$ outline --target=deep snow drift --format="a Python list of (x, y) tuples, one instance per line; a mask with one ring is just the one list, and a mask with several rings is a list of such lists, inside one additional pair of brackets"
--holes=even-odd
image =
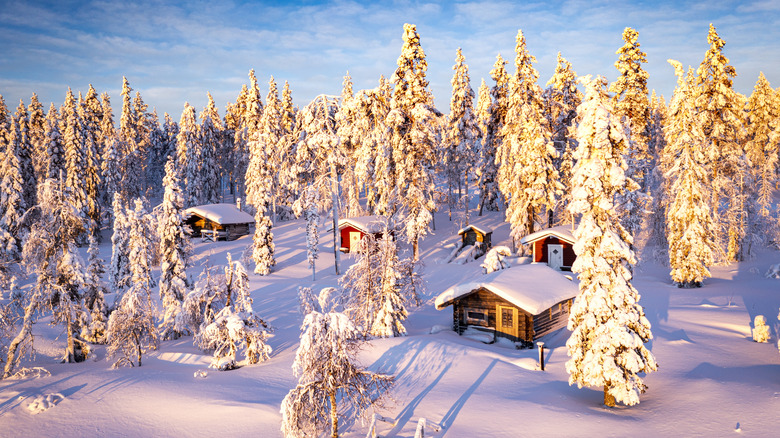
[[(763, 277), (769, 266), (780, 261), (780, 253), (766, 250), (753, 260), (735, 265), (713, 268), (713, 276), (701, 289), (678, 289), (669, 282), (668, 270), (653, 260), (653, 248), (644, 248), (634, 279), (655, 338), (649, 345), (659, 364), (659, 370), (644, 379), (649, 388), (636, 407), (603, 408), (601, 388), (570, 388), (565, 368), (567, 330), (546, 337), (546, 371), (537, 370), (537, 350), (517, 350), (509, 343), (486, 344), (451, 332), (452, 307), (435, 311), (434, 298), (453, 284), (483, 275), (479, 260), (464, 265), (443, 263), (454, 247), (462, 222), (448, 221), (445, 213), (436, 216), (436, 230), (422, 242), (421, 251), (428, 290), (421, 308), (410, 308), (406, 337), (374, 340), (362, 351), (361, 360), (368, 368), (397, 376), (388, 407), (376, 412), (396, 423), (377, 422), (378, 435), (412, 437), (420, 417), (443, 426), (442, 430), (426, 429), (426, 436), (472, 437), (553, 436), (724, 436), (739, 432), (752, 436), (775, 436), (780, 428), (780, 359), (777, 343), (780, 280)], [(297, 381), (291, 370), (303, 318), (298, 309), (298, 286), (336, 287), (331, 237), (322, 226), (316, 282), (312, 282), (306, 255), (305, 221), (280, 222), (273, 230), (277, 261), (273, 274), (264, 277), (249, 274), (255, 311), (275, 328), (270, 361), (222, 372), (207, 368), (211, 357), (192, 346), (192, 337), (163, 342), (159, 350), (144, 358), (143, 367), (111, 369), (103, 346), (97, 347), (96, 360), (78, 364), (59, 364), (65, 341), (62, 326), (50, 327), (46, 318), (34, 326), (36, 355), (24, 365), (45, 367), (52, 375), (0, 381), (0, 437), (84, 436), (280, 436), (280, 402)], [(233, 242), (204, 243), (194, 238), (195, 266), (189, 271), (195, 279), (206, 265), (225, 265), (228, 251), (238, 260), (252, 236), (245, 236)], [(509, 227), (500, 212), (474, 221), (494, 229), (493, 246), (509, 244)], [(770, 343), (753, 343), (750, 324), (757, 315), (764, 315), (770, 328)], [(339, 424), (343, 436), (364, 437), (370, 422), (346, 418)], [(104, 260), (110, 258), (110, 239), (105, 239), (100, 251)], [(355, 260), (349, 256), (342, 256), (343, 271)]]

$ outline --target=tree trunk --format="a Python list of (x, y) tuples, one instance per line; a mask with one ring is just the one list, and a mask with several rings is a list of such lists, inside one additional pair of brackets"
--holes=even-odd
[(604, 405), (607, 407), (614, 407), (616, 406), (615, 397), (608, 392), (608, 387), (606, 384), (604, 387)]
[(331, 438), (338, 438), (338, 417), (335, 391), (329, 395), (331, 407), (331, 417), (332, 431)]
[(465, 221), (466, 225), (469, 225), (469, 199), (468, 178), (468, 174), (466, 174), (465, 179)]
[(335, 163), (331, 162), (330, 167), (331, 167), (332, 193), (332, 215), (334, 256), (335, 274), (340, 276), (340, 259), (338, 239), (338, 181)]
[(33, 323), (33, 318), (37, 306), (38, 294), (34, 293), (25, 309), (25, 312), (21, 329), (19, 333), (10, 344), (8, 348), (4, 370), (2, 378), (4, 379), (11, 376), (18, 361), (17, 356), (17, 352), (19, 347), (27, 338), (31, 336), (31, 330)]
[[(66, 328), (67, 336), (66, 353), (63, 359), (63, 363), (74, 363), (77, 361), (75, 355), (75, 346), (73, 336), (72, 321), (71, 323), (72, 315), (70, 309), (66, 309)], [(68, 305), (72, 304), (68, 298)]]
[(419, 258), (419, 237), (415, 237), (414, 241), (413, 242), (413, 260), (418, 262)]
[(134, 333), (134, 338), (136, 343), (136, 347), (138, 364), (139, 368), (142, 364), (142, 352), (141, 341), (140, 337), (138, 333)]

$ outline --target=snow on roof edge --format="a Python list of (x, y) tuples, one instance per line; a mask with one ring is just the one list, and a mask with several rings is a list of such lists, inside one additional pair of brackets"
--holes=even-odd
[(185, 213), (191, 214), (195, 214), (222, 225), (245, 223), (250, 223), (254, 222), (254, 218), (247, 213), (238, 209), (234, 204), (221, 203), (219, 204), (208, 204), (191, 207), (185, 210)]
[(462, 228), (458, 231), (458, 235), (460, 235), (466, 232), (470, 228), (480, 232), (480, 233), (485, 234), (492, 233), (493, 231), (492, 229), (484, 228), (476, 226), (476, 225), (471, 224)]
[(552, 235), (570, 243), (574, 244), (576, 240), (571, 229), (571, 224), (567, 224), (541, 230), (524, 236), (521, 240), (521, 244), (527, 244), (545, 237)]
[(544, 264), (533, 264), (516, 266), (489, 274), (480, 276), (474, 280), (454, 285), (443, 292), (435, 299), (435, 308), (440, 311), (457, 299), (469, 294), (478, 289), (484, 288), (516, 306), (536, 315), (556, 304), (567, 299), (576, 297), (579, 291), (577, 284)]

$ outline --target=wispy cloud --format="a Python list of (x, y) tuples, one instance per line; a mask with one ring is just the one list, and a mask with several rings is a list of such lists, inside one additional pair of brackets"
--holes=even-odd
[(776, 85), (780, 83), (779, 8), (775, 2), (689, 1), (629, 2), (605, 0), (531, 1), (430, 1), (400, 0), (370, 3), (356, 1), (294, 2), (246, 1), (236, 2), (143, 0), (131, 2), (102, 0), (43, 2), (10, 0), (0, 11), (0, 46), (5, 47), (0, 62), (0, 92), (9, 103), (38, 92), (43, 101), (61, 102), (68, 86), (83, 90), (91, 83), (117, 100), (122, 75), (126, 75), (148, 104), (178, 119), (185, 100), (201, 108), (206, 102), (206, 92), (210, 90), (221, 109), (238, 94), (250, 68), (254, 68), (263, 86), (272, 74), (280, 84), (289, 79), (296, 103), (302, 106), (319, 93), (339, 94), (343, 75), (349, 70), (357, 89), (375, 87), (380, 75), (391, 76), (400, 52), (403, 23), (416, 23), (429, 63), (429, 79), (440, 110), (447, 111), (455, 50), (462, 46), (475, 90), (482, 77), (486, 79), (499, 52), (512, 64), (516, 31), (523, 28), (530, 52), (536, 56), (542, 86), (554, 71), (556, 54), (560, 51), (580, 74), (614, 75), (615, 51), (622, 45), (621, 32), (627, 25), (638, 29), (641, 46), (648, 53), (650, 86), (669, 96), (676, 80), (665, 59), (674, 57), (687, 65), (698, 65), (707, 49), (707, 27), (712, 21), (727, 42), (726, 53), (740, 74), (734, 84), (742, 93), (749, 93), (760, 69)]

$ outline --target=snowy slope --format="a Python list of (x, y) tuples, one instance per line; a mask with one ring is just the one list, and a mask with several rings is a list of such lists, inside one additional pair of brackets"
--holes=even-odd
[[(445, 426), (439, 433), (428, 429), (426, 436), (470, 437), (565, 436), (730, 436), (738, 426), (745, 436), (775, 436), (780, 425), (780, 356), (776, 346), (780, 280), (766, 279), (762, 275), (769, 265), (780, 261), (780, 253), (769, 250), (750, 262), (713, 269), (713, 278), (700, 289), (678, 289), (670, 285), (667, 269), (648, 260), (637, 268), (635, 283), (656, 337), (649, 346), (658, 360), (660, 370), (645, 377), (649, 388), (637, 407), (604, 409), (601, 389), (569, 387), (565, 367), (567, 330), (546, 337), (546, 371), (538, 371), (536, 350), (517, 350), (506, 344), (487, 345), (451, 332), (452, 309), (434, 310), (434, 297), (454, 284), (482, 275), (478, 261), (463, 265), (439, 263), (448, 256), (461, 226), (443, 214), (436, 217), (437, 230), (421, 244), (428, 290), (425, 305), (412, 310), (407, 323), (408, 337), (373, 341), (360, 355), (365, 365), (397, 376), (391, 403), (379, 413), (396, 421), (396, 425), (378, 422), (378, 433), (383, 436), (412, 437), (420, 416)], [(97, 360), (79, 364), (55, 364), (65, 347), (61, 328), (40, 323), (35, 326), (37, 355), (29, 364), (46, 367), (53, 375), (35, 379), (0, 381), (0, 437), (87, 436), (279, 436), (281, 400), (297, 381), (291, 371), (302, 318), (297, 309), (297, 286), (335, 286), (338, 278), (333, 272), (332, 238), (323, 231), (315, 283), (306, 261), (305, 224), (302, 220), (281, 223), (273, 229), (277, 260), (274, 273), (264, 277), (249, 274), (255, 310), (276, 328), (270, 343), (274, 350), (269, 361), (226, 372), (206, 369), (210, 358), (192, 346), (191, 337), (167, 342), (143, 361), (143, 367), (112, 370), (102, 347), (97, 348)], [(196, 265), (190, 272), (195, 277), (205, 264), (225, 265), (227, 251), (237, 260), (252, 236), (229, 242), (203, 243), (195, 239)], [(770, 344), (758, 344), (751, 341), (749, 324), (756, 314), (764, 314), (773, 330)], [(500, 213), (489, 218), (494, 245), (508, 244), (508, 226)], [(343, 436), (364, 437), (369, 423), (346, 419), (340, 427)], [(27, 406), (48, 394), (56, 394), (47, 409), (34, 414)], [(108, 238), (100, 249), (104, 259), (111, 258)], [(193, 376), (197, 370), (207, 370), (205, 379)], [(349, 266), (352, 256), (342, 256), (342, 263)]]

